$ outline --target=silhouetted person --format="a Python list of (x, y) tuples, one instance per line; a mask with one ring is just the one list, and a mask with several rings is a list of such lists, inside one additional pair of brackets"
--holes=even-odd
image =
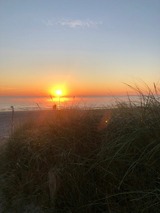
[(53, 110), (56, 110), (57, 109), (57, 105), (55, 103), (53, 106)]

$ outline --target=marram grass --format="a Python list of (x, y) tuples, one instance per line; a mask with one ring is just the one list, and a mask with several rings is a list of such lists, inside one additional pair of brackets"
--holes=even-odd
[(46, 119), (42, 122), (38, 119), (33, 122), (27, 123), (16, 131), (9, 140), (1, 157), (1, 177), (3, 197), (2, 207), (4, 212), (41, 212), (92, 213), (97, 212), (116, 213), (135, 213), (139, 212), (150, 213), (158, 213), (160, 208), (160, 105), (159, 100), (152, 94), (140, 96), (142, 102), (138, 105), (130, 101), (129, 104), (119, 103), (116, 108), (109, 110), (74, 110), (58, 111), (54, 112), (53, 118)]

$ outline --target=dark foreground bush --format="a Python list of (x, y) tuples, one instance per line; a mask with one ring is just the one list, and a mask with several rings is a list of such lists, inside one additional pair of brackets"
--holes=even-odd
[(3, 173), (3, 195), (5, 198), (3, 205), (4, 212), (42, 212), (91, 213), (98, 212), (115, 213), (142, 212), (147, 213), (151, 212), (155, 213), (159, 212), (160, 202), (160, 109), (159, 102), (148, 101), (148, 103), (138, 107), (133, 104), (119, 104), (118, 108), (112, 110), (109, 117), (107, 110), (94, 110), (90, 112), (84, 111), (58, 111), (56, 116), (43, 122), (37, 121), (27, 124), (15, 132), (8, 142), (3, 158)]

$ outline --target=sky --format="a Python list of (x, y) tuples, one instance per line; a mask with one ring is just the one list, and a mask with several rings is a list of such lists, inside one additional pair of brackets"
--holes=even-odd
[(98, 95), (121, 94), (128, 92), (127, 84), (140, 84), (144, 82), (149, 85), (160, 81), (160, 0), (59, 0), (0, 0), (0, 95), (44, 95), (50, 92), (56, 88), (61, 88), (65, 91), (66, 95)]

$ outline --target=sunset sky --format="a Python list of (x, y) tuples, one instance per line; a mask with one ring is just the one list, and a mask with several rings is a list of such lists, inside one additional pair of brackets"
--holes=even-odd
[(111, 93), (121, 94), (126, 92), (127, 88), (124, 83), (131, 84), (144, 82), (148, 84), (157, 83), (160, 79), (160, 0), (0, 0), (0, 95), (41, 95), (49, 93), (54, 88), (58, 87), (62, 88), (66, 91), (66, 95), (107, 95)]

